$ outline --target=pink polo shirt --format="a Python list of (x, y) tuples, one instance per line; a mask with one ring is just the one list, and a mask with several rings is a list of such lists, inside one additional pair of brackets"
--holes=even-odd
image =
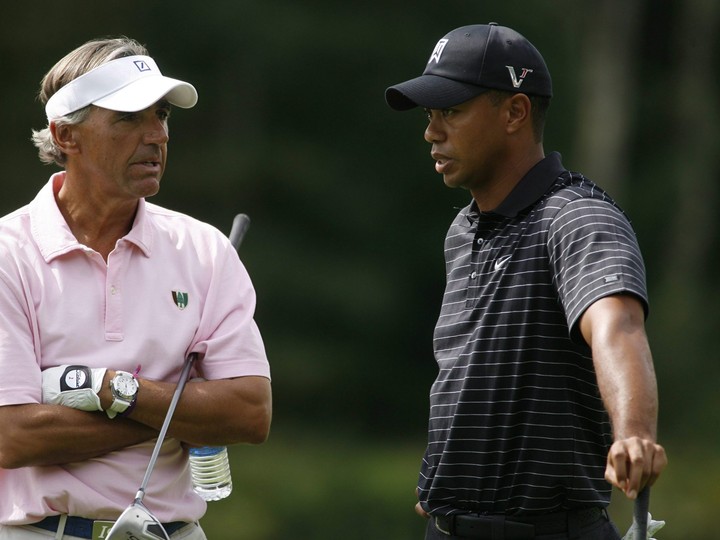
[[(117, 243), (106, 264), (100, 254), (78, 243), (62, 217), (54, 197), (65, 179), (65, 172), (55, 174), (30, 204), (0, 219), (0, 406), (41, 402), (41, 370), (63, 364), (76, 364), (132, 371), (141, 363), (141, 377), (176, 383), (188, 353), (198, 352), (203, 359), (196, 365), (199, 375), (211, 380), (244, 376), (271, 376), (261, 336), (253, 319), (255, 295), (251, 280), (226, 236), (212, 226), (141, 200), (132, 230)], [(61, 513), (97, 519), (114, 519), (132, 502), (144, 475), (155, 442), (150, 441), (86, 461), (69, 465), (0, 470), (0, 524), (22, 524), (36, 522), (46, 516)], [(143, 501), (162, 522), (200, 519), (207, 504), (191, 490), (187, 454), (177, 440), (166, 439)]]

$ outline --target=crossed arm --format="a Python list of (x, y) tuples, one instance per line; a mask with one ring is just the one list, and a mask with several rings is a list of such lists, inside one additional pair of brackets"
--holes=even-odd
[[(59, 464), (86, 460), (157, 437), (175, 389), (175, 384), (141, 379), (137, 405), (128, 417), (109, 419), (104, 412), (86, 412), (59, 405), (29, 404), (0, 406), (0, 468), (7, 468)], [(263, 377), (240, 377), (214, 381), (190, 382), (186, 385), (168, 430), (168, 435), (191, 445), (251, 443), (256, 444), (263, 442), (268, 435), (272, 412), (270, 381)], [(100, 394), (101, 402), (106, 409), (112, 401), (107, 383), (115, 372), (108, 370)]]
[(614, 440), (609, 452), (605, 476), (606, 480), (620, 489), (631, 499), (635, 499), (642, 488), (653, 484), (667, 464), (667, 458), (663, 447), (657, 444), (658, 394), (651, 353), (644, 327), (644, 310), (639, 300), (632, 295), (613, 295), (601, 299), (591, 305), (580, 319), (580, 331), (591, 348), (600, 392), (612, 423)]

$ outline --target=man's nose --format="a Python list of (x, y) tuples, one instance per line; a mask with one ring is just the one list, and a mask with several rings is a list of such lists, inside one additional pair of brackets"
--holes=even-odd
[(169, 136), (168, 126), (166, 122), (159, 119), (155, 119), (148, 126), (148, 128), (145, 134), (145, 142), (149, 144), (164, 144), (168, 142)]
[(434, 143), (439, 141), (444, 138), (444, 133), (439, 124), (439, 120), (431, 116), (428, 124), (425, 130), (424, 135), (424, 139), (429, 143)]

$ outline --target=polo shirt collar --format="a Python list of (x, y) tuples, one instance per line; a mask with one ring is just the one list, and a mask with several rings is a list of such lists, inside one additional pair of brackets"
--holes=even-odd
[(555, 181), (565, 170), (561, 161), (561, 155), (557, 152), (552, 152), (532, 167), (507, 196), (494, 210), (484, 213), (480, 212), (474, 200), (467, 216), (469, 220), (474, 221), (482, 214), (488, 214), (511, 218), (516, 216), (523, 210), (531, 206), (541, 198)]
[[(88, 250), (89, 248), (79, 243), (71, 231), (57, 205), (55, 197), (65, 179), (66, 171), (53, 174), (49, 181), (40, 191), (30, 205), (29, 211), (32, 235), (44, 259), (48, 262), (57, 257), (75, 250)], [(150, 221), (147, 217), (146, 203), (144, 199), (140, 199), (132, 229), (123, 239), (135, 244), (146, 256), (150, 256), (153, 235)]]
[(139, 199), (135, 218), (131, 229), (124, 239), (134, 244), (148, 257), (151, 255), (152, 242), (153, 238), (153, 231), (151, 221), (148, 217), (147, 207), (145, 199)]

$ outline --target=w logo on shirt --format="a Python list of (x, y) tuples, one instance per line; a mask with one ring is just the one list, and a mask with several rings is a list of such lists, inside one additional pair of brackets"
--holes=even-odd
[(177, 307), (181, 310), (186, 309), (184, 308), (188, 306), (189, 296), (187, 292), (176, 291), (172, 291), (172, 296), (173, 300)]

